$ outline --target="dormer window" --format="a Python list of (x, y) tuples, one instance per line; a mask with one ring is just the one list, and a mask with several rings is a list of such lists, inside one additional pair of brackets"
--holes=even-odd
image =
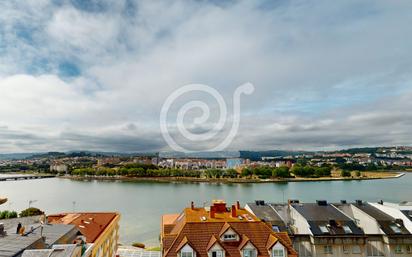
[(180, 251), (180, 257), (196, 257), (194, 256), (194, 252), (193, 250), (189, 245), (185, 245)]
[(255, 249), (244, 249), (243, 252), (243, 257), (255, 257), (257, 256), (256, 251)]
[(286, 257), (286, 251), (284, 247), (281, 243), (278, 243), (274, 245), (272, 249), (272, 257)]
[(284, 249), (274, 249), (273, 252), (273, 257), (285, 257), (285, 253)]
[(211, 257), (224, 257), (224, 254), (222, 250), (215, 250), (211, 251)]
[(229, 224), (226, 223), (223, 227), (219, 235), (220, 235), (220, 240), (225, 242), (230, 241), (239, 241), (240, 239), (238, 234), (235, 230), (231, 228)]
[(237, 239), (237, 235), (236, 234), (228, 233), (223, 235), (223, 240), (226, 241), (233, 241)]

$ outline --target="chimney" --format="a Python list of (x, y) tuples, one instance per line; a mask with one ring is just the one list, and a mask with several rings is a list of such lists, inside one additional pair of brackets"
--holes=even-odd
[(194, 207), (194, 202), (192, 200), (191, 205), (191, 209), (194, 210), (195, 206)]
[(211, 206), (210, 209), (210, 218), (213, 218), (211, 219), (215, 218), (215, 215), (216, 211), (215, 206)]
[(238, 217), (237, 216), (237, 210), (235, 205), (232, 205), (231, 212), (231, 216), (234, 218)]
[(240, 203), (238, 200), (236, 203), (236, 208), (240, 210), (241, 209), (240, 204)]
[(223, 213), (227, 211), (226, 204), (223, 200), (215, 200), (214, 199), (212, 207), (213, 206), (216, 214), (217, 213)]

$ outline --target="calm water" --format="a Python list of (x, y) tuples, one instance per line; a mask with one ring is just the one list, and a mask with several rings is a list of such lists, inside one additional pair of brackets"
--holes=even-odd
[(28, 207), (29, 200), (38, 200), (32, 205), (50, 213), (73, 211), (73, 201), (77, 202), (74, 206), (76, 211), (111, 211), (116, 210), (122, 214), (121, 225), (121, 243), (141, 242), (151, 245), (157, 245), (160, 228), (160, 218), (162, 214), (179, 212), (193, 200), (197, 205), (201, 205), (205, 202), (209, 203), (213, 199), (224, 199), (229, 203), (240, 200), (242, 204), (257, 199), (277, 202), (281, 202), (289, 198), (298, 199), (302, 201), (314, 201), (318, 199), (326, 199), (330, 201), (337, 201), (343, 199), (351, 200), (360, 199), (371, 201), (383, 200), (398, 202), (402, 200), (412, 201), (412, 173), (397, 179), (358, 181), (291, 182), (287, 183), (239, 184), (175, 183), (141, 182), (100, 181), (75, 181), (57, 178), (23, 181), (12, 181), (0, 182), (0, 196), (9, 198), (9, 203), (2, 205), (0, 209), (11, 209), (19, 211)]

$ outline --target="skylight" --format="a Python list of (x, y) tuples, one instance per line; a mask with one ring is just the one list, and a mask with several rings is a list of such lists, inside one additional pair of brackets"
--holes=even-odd
[(325, 233), (329, 233), (329, 229), (324, 225), (320, 225), (319, 228), (320, 229), (322, 233), (327, 234)]
[(349, 234), (353, 233), (350, 227), (346, 225), (344, 225), (343, 228), (345, 232), (345, 233)]
[(390, 227), (396, 234), (399, 234), (403, 231), (395, 224), (391, 224)]
[(273, 231), (278, 232), (280, 232), (280, 230), (278, 226), (277, 225), (273, 225), (272, 227)]

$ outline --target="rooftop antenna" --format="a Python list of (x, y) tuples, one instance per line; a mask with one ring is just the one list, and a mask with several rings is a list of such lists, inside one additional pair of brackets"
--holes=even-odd
[(31, 204), (37, 202), (37, 200), (29, 200), (29, 209), (31, 206)]
[(76, 201), (73, 201), (72, 204), (73, 208), (72, 206), (72, 212), (75, 212), (75, 209)]

